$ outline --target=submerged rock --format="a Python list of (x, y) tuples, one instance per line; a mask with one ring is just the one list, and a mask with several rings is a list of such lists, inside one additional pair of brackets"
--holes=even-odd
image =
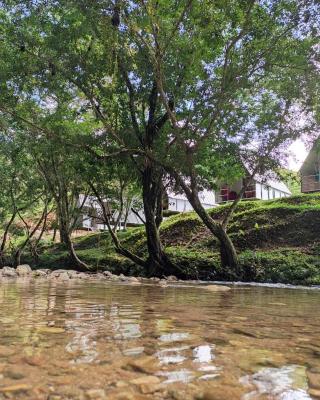
[(13, 278), (17, 276), (16, 270), (15, 269), (11, 267), (6, 266), (2, 268), (1, 273), (2, 271), (2, 276), (7, 277), (13, 277)]
[(216, 388), (209, 390), (205, 391), (202, 395), (198, 396), (197, 399), (202, 400), (218, 400), (233, 399), (235, 400), (240, 398), (242, 394), (242, 391), (237, 388), (229, 387), (219, 388), (221, 387), (216, 387)]
[(155, 376), (149, 375), (141, 377), (132, 380), (129, 382), (139, 387), (140, 391), (144, 394), (151, 394), (160, 390), (161, 388), (161, 382), (159, 378)]
[(12, 367), (12, 368), (6, 371), (5, 370), (4, 376), (10, 379), (15, 380), (19, 380), (24, 378), (25, 376), (21, 368), (17, 367)]
[(106, 399), (106, 394), (104, 390), (102, 389), (91, 389), (86, 392), (86, 396), (88, 400), (102, 400)]
[(18, 265), (16, 269), (16, 273), (20, 276), (28, 275), (32, 273), (32, 271), (31, 267), (27, 264), (21, 264), (23, 265)]
[(157, 371), (158, 365), (158, 363), (153, 356), (146, 356), (138, 359), (134, 359), (130, 361), (129, 362), (125, 368), (126, 369), (131, 369), (140, 372), (147, 373), (151, 374)]
[(18, 385), (14, 385), (2, 387), (0, 388), (0, 392), (9, 393), (19, 392), (23, 392), (31, 390), (32, 387), (30, 385), (24, 384), (16, 384)]

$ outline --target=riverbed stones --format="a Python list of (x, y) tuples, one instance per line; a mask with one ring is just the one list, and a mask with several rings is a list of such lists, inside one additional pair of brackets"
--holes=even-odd
[(7, 378), (14, 380), (19, 380), (24, 378), (25, 377), (23, 372), (21, 368), (17, 367), (12, 367), (4, 372), (4, 376)]
[(157, 371), (158, 367), (158, 364), (154, 357), (150, 356), (147, 356), (136, 359), (130, 360), (128, 364), (125, 367), (125, 369), (131, 369), (140, 372), (147, 373), (151, 374)]
[(91, 389), (86, 391), (86, 398), (89, 400), (102, 400), (106, 399), (106, 394), (104, 390), (102, 389)]
[(159, 378), (155, 376), (150, 375), (144, 376), (132, 380), (129, 382), (139, 387), (141, 393), (146, 394), (151, 394), (156, 392), (160, 390), (161, 388), (161, 382)]
[(58, 271), (60, 272), (55, 271), (55, 272), (51, 274), (53, 278), (54, 278), (60, 281), (69, 281), (70, 279), (70, 275), (69, 277), (68, 271)]
[(111, 400), (146, 400), (151, 398), (149, 397), (144, 396), (146, 395), (141, 394), (129, 389), (125, 390), (121, 390), (117, 389), (109, 393), (107, 398)]
[(217, 387), (217, 388), (207, 390), (202, 394), (195, 398), (198, 400), (223, 400), (230, 399), (235, 400), (240, 399), (242, 393), (241, 392), (238, 388), (231, 387), (225, 386), (227, 387), (221, 388)]
[(9, 357), (15, 354), (16, 352), (16, 350), (10, 347), (2, 345), (0, 345), (0, 358), (4, 358)]
[(320, 399), (320, 390), (316, 389), (309, 389), (309, 394), (313, 396), (313, 398), (318, 399)]
[(79, 274), (79, 272), (74, 270), (69, 270), (65, 272), (67, 273), (69, 278), (73, 279), (74, 278), (78, 278)]
[(31, 366), (35, 366), (37, 367), (44, 366), (45, 364), (45, 360), (43, 357), (39, 356), (26, 356), (22, 358), (23, 362)]
[(159, 282), (160, 280), (160, 278), (156, 277), (152, 277), (148, 279), (150, 280), (148, 281)]
[(25, 392), (31, 390), (31, 386), (26, 384), (18, 384), (14, 385), (6, 386), (0, 388), (0, 392), (5, 393), (10, 393)]
[(173, 282), (178, 281), (178, 278), (176, 276), (172, 275), (168, 276), (166, 278), (167, 281), (172, 281)]
[(11, 267), (6, 266), (2, 268), (1, 273), (2, 271), (2, 276), (6, 277), (13, 278), (17, 277), (17, 274), (15, 269)]
[(41, 269), (33, 271), (33, 276), (36, 277), (47, 277), (48, 273), (48, 271), (43, 269)]
[(309, 386), (313, 389), (319, 390), (319, 394), (320, 392), (320, 370), (319, 373), (315, 373), (313, 372), (307, 371), (307, 375), (309, 384)]
[(20, 276), (30, 275), (32, 272), (32, 271), (31, 267), (27, 264), (22, 264), (17, 266), (16, 271), (17, 275)]

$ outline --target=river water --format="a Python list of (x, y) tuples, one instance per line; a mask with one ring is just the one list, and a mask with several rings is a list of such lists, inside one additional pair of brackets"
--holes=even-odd
[(176, 285), (161, 287), (155, 284), (132, 285), (124, 283), (101, 282), (97, 280), (61, 282), (51, 281), (22, 281), (2, 282), (0, 286), (0, 399), (60, 400), (109, 399), (128, 400), (161, 399), (190, 400), (266, 399), (295, 400), (320, 399), (320, 290), (235, 286), (227, 292), (212, 292), (195, 285)]

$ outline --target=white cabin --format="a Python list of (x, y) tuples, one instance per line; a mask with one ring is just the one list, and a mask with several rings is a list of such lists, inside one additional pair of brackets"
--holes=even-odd
[[(193, 209), (187, 198), (184, 194), (180, 193), (168, 192), (168, 211), (185, 212), (192, 211)], [(204, 190), (199, 193), (200, 200), (204, 208), (207, 209), (216, 206), (215, 195), (214, 191)]]
[[(262, 177), (257, 176), (253, 181), (252, 185), (249, 185), (243, 196), (244, 199), (254, 199), (267, 200), (280, 198), (284, 197), (288, 197), (292, 194), (284, 182), (278, 180), (275, 176), (271, 179), (266, 179)], [(220, 204), (229, 201), (235, 200), (242, 188), (246, 183), (246, 178), (242, 178), (232, 184), (221, 184), (219, 188), (216, 192), (216, 200), (218, 204)]]
[[(95, 231), (96, 230), (106, 230), (107, 226), (103, 222), (103, 214), (102, 209), (96, 197), (92, 196), (85, 197), (82, 193), (79, 197), (78, 204), (80, 208), (82, 205), (82, 210), (79, 216), (79, 227), (89, 230)], [(186, 212), (194, 210), (184, 194), (180, 193), (175, 193), (170, 191), (167, 195), (167, 200), (165, 203), (164, 210), (174, 213)], [(215, 194), (213, 191), (203, 190), (199, 195), (203, 206), (207, 209), (216, 206), (215, 198)], [(144, 218), (144, 213), (142, 209), (136, 211), (138, 211), (139, 216), (130, 209), (127, 219), (127, 225), (132, 226), (137, 225), (141, 225)], [(105, 206), (109, 214), (111, 223), (117, 219), (117, 212), (112, 212), (109, 208), (107, 199), (105, 202)], [(124, 216), (121, 221), (122, 225), (124, 222)]]

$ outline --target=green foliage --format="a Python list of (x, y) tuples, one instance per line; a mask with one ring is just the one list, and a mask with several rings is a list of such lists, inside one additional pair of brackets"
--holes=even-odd
[(313, 255), (309, 255), (297, 250), (287, 249), (282, 249), (265, 252), (259, 251), (247, 251), (241, 254), (240, 259), (243, 267), (254, 281), (260, 282), (283, 283), (310, 285), (320, 285), (320, 265), (318, 257)]
[(298, 172), (284, 169), (282, 169), (279, 174), (281, 178), (286, 184), (293, 195), (297, 195), (301, 194), (301, 181), (300, 176)]
[[(237, 224), (233, 238), (240, 251), (240, 261), (244, 274), (244, 280), (263, 282), (300, 284), (309, 285), (320, 284), (320, 265), (319, 261), (320, 243), (318, 232), (318, 225), (320, 218), (320, 194), (310, 194), (265, 202), (259, 201), (242, 202), (234, 217), (233, 224)], [(231, 271), (221, 269), (218, 250), (211, 237), (200, 223), (195, 213), (187, 213), (174, 216), (165, 221), (164, 228), (161, 232), (167, 246), (166, 251), (170, 257), (178, 266), (180, 270), (180, 276), (187, 279), (234, 280)], [(97, 269), (108, 269), (116, 273), (124, 273), (134, 275), (144, 275), (146, 271), (139, 267), (135, 266), (125, 258), (115, 253), (110, 237), (107, 232), (96, 234), (91, 234), (75, 239), (75, 247), (83, 260), (93, 265)], [(119, 233), (122, 243), (129, 248), (141, 254), (146, 251), (145, 237), (143, 226)], [(41, 266), (59, 268), (66, 262), (66, 253), (60, 245), (42, 247), (42, 252), (40, 260)], [(290, 219), (295, 216), (302, 217), (301, 222), (305, 224), (300, 226)], [(190, 241), (190, 235), (185, 227), (191, 228), (194, 240)], [(312, 213), (310, 217), (315, 224), (311, 224), (307, 213)], [(259, 229), (255, 229), (255, 223), (258, 219)], [(211, 211), (217, 213), (221, 212), (218, 208)], [(247, 244), (241, 249), (242, 240)], [(256, 233), (262, 236), (252, 236), (252, 232)], [(179, 240), (177, 244), (177, 232), (179, 232)], [(277, 235), (272, 234), (274, 228)]]
[[(10, 131), (35, 165), (56, 205), (60, 231), (71, 234), (78, 216), (77, 200), (80, 193), (89, 193), (93, 185), (103, 198), (111, 198), (112, 207), (121, 211), (124, 198), (128, 209), (139, 193), (143, 192), (146, 217), (150, 228), (155, 226), (156, 207), (161, 203), (158, 195), (167, 179), (164, 171), (177, 181), (170, 186), (183, 185), (176, 177), (182, 177), (195, 193), (202, 188), (214, 188), (222, 181), (231, 182), (246, 174), (242, 163), (261, 173), (279, 165), (281, 149), (312, 125), (312, 118), (301, 118), (299, 125), (291, 122), (302, 109), (305, 114), (314, 110), (315, 102), (310, 100), (308, 76), (317, 76), (318, 38), (313, 29), (318, 22), (319, 4), (314, 0), (300, 3), (294, 0), (272, 0), (265, 2), (196, 0), (192, 2), (171, 0), (157, 1), (119, 1), (119, 15), (115, 15), (115, 2), (111, 0), (91, 2), (90, 7), (77, 0), (35, 1), (1, 1), (0, 21), (2, 45), (0, 49), (0, 125)], [(135, 239), (134, 247), (140, 253), (144, 252), (145, 240), (139, 233), (123, 240), (129, 244)], [(178, 227), (177, 219), (164, 223), (163, 235)], [(267, 216), (264, 221), (256, 219), (256, 235), (260, 234), (262, 225), (267, 225)], [(187, 235), (192, 219), (185, 218), (182, 236)], [(211, 212), (218, 220), (227, 208)], [(149, 257), (161, 252), (160, 243), (156, 243), (158, 251), (149, 251)], [(230, 230), (236, 238), (237, 223), (233, 223)], [(148, 243), (158, 237), (156, 232), (148, 237)], [(243, 240), (247, 237), (238, 223)], [(195, 230), (202, 229), (198, 221)], [(253, 209), (247, 214), (255, 217)], [(245, 219), (245, 208), (240, 206)]]

